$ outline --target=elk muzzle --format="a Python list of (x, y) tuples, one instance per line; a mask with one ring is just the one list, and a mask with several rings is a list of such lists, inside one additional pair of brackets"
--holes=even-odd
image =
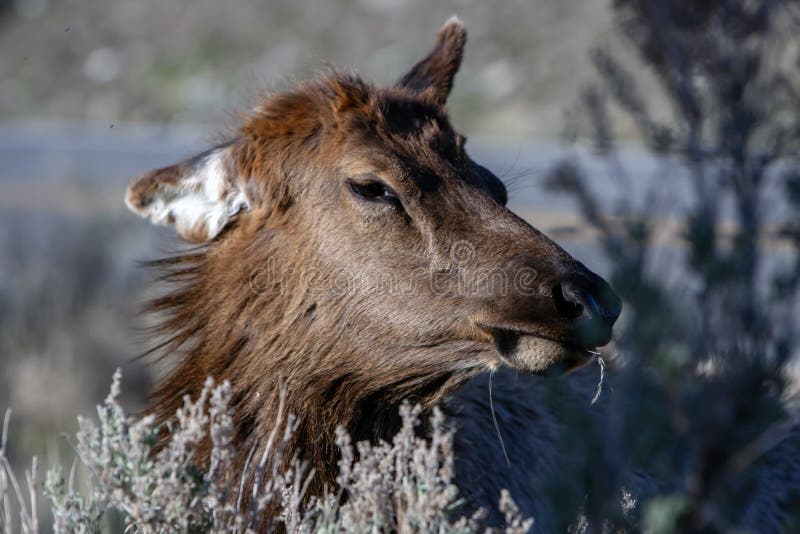
[(493, 320), (485, 317), (476, 323), (482, 330), (490, 335), (497, 352), (504, 363), (522, 370), (538, 373), (555, 370), (567, 371), (588, 363), (596, 354), (595, 348), (608, 344), (612, 337), (612, 329), (622, 310), (622, 302), (606, 281), (578, 263), (563, 275), (549, 277), (548, 282), (542, 283), (542, 291), (523, 298), (516, 294), (500, 308), (508, 313), (494, 314)]

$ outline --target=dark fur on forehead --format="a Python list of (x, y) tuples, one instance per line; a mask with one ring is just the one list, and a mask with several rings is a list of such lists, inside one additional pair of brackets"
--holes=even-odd
[(286, 143), (318, 141), (318, 136), (324, 132), (346, 136), (377, 137), (384, 141), (418, 141), (433, 147), (455, 153), (463, 143), (463, 138), (452, 129), (444, 106), (431, 99), (422, 97), (404, 87), (378, 88), (353, 75), (328, 72), (291, 90), (266, 97), (254, 114), (246, 119), (240, 131), (246, 137), (252, 140), (281, 139)]

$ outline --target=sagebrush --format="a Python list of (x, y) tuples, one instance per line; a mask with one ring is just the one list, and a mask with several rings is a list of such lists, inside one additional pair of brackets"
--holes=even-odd
[[(116, 373), (109, 396), (97, 411), (97, 421), (79, 417), (79, 429), (73, 443), (79, 463), (67, 472), (60, 464), (47, 471), (42, 494), (48, 499), (55, 532), (97, 532), (109, 528), (109, 521), (121, 522), (127, 532), (260, 532), (264, 531), (311, 532), (481, 532), (481, 512), (459, 518), (459, 492), (453, 482), (452, 431), (447, 429), (440, 411), (433, 415), (429, 440), (418, 436), (420, 409), (405, 403), (401, 409), (403, 426), (391, 443), (353, 443), (342, 428), (337, 439), (340, 452), (338, 486), (321, 496), (306, 496), (306, 486), (312, 473), (300, 458), (292, 458), (287, 469), (283, 469), (283, 451), (297, 420), (289, 413), (277, 420), (264, 450), (250, 451), (250, 468), (255, 477), (252, 486), (245, 483), (246, 474), (230, 470), (234, 449), (229, 385), (208, 380), (198, 399), (188, 399), (177, 412), (167, 445), (157, 451), (159, 431), (152, 416), (132, 417), (118, 403), (121, 375)], [(36, 478), (36, 464), (27, 474), (27, 493), (19, 485), (2, 448), (0, 452), (0, 524), (7, 533), (18, 527), (24, 533), (38, 533), (37, 498), (40, 488)], [(509, 533), (528, 532), (534, 520), (522, 517), (506, 491), (499, 497)], [(195, 453), (205, 434), (214, 441), (209, 465), (197, 465)], [(76, 469), (87, 469), (90, 483), (81, 489), (76, 483)], [(270, 506), (280, 513), (266, 523), (263, 512)], [(7, 416), (3, 436), (8, 434)]]

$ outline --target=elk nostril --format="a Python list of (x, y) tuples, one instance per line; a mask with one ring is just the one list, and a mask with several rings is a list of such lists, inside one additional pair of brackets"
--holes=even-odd
[(576, 319), (584, 313), (584, 306), (574, 294), (560, 284), (555, 284), (552, 289), (552, 294), (558, 313), (563, 317), (571, 320)]

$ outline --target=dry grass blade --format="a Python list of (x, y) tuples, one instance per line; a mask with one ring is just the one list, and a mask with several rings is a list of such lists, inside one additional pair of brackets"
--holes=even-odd
[(603, 358), (599, 352), (588, 351), (596, 355), (597, 362), (600, 368), (600, 374), (595, 395), (589, 404), (594, 405), (598, 401), (602, 393), (605, 376), (605, 362)]
[(37, 488), (38, 460), (35, 455), (32, 460), (32, 466), (30, 471), (26, 471), (26, 478), (29, 490), (30, 516), (30, 526), (31, 532), (39, 532), (38, 506), (37, 497)]
[[(35, 508), (32, 513), (28, 511), (27, 501), (6, 455), (10, 423), (12, 410), (9, 408), (6, 412), (3, 425), (2, 436), (0, 440), (0, 470), (3, 474), (0, 489), (2, 493), (4, 514), (5, 514), (6, 531), (11, 532), (12, 519), (11, 514), (11, 504), (7, 489), (9, 483), (15, 494), (21, 529), (22, 533), (38, 534), (38, 519)], [(31, 507), (36, 507), (36, 496), (30, 475), (28, 481), (30, 492)], [(33, 469), (36, 470), (36, 459), (33, 463)]]
[[(2, 519), (2, 525), (6, 534), (11, 534), (11, 508), (10, 497), (8, 491), (8, 486), (9, 482), (4, 468), (0, 465), (0, 500), (3, 506), (3, 515), (0, 519)], [(5, 414), (3, 427), (0, 436), (0, 457), (4, 458), (7, 444), (8, 429), (11, 413), (10, 407)]]

